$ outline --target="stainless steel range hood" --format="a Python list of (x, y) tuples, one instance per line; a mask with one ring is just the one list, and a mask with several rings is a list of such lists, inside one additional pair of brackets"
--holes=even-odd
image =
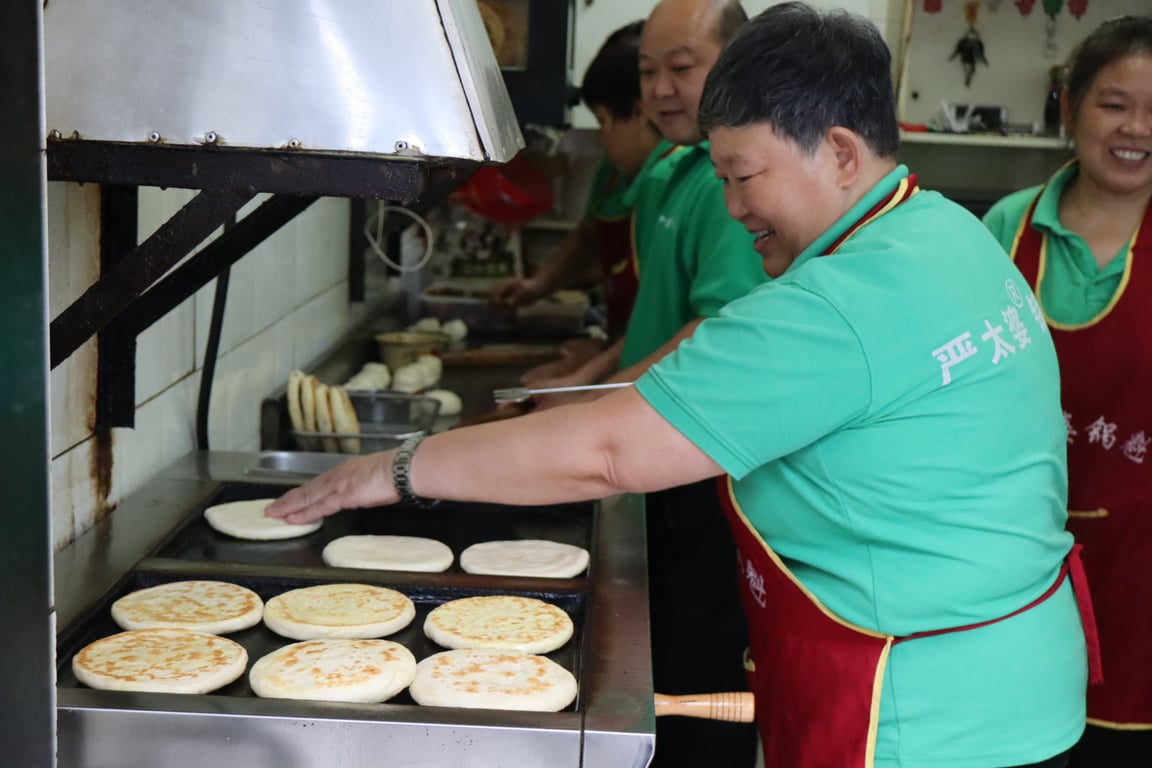
[[(372, 198), (418, 209), (434, 206), (483, 164), (508, 162), (525, 144), (475, 0), (44, 0), (46, 167), (50, 180), (101, 184), (104, 192), (148, 186), (194, 189), (202, 192), (143, 243), (118, 243), (106, 263), (115, 265), (52, 322), (52, 366), (58, 365), (260, 192), (274, 195), (260, 207), (264, 214), (244, 217), (250, 232), (216, 240), (217, 255), (201, 259), (196, 276), (175, 273), (165, 281), (173, 287), (155, 301), (166, 312), (318, 197)], [(118, 206), (103, 202), (101, 217), (123, 212), (124, 232), (135, 233), (135, 199)], [(109, 423), (129, 425), (131, 408), (121, 407)]]
[(49, 0), (44, 13), (47, 129), (54, 136), (129, 143), (368, 154), (378, 157), (416, 157), (505, 162), (524, 144), (475, 0), (198, 0), (194, 3), (147, 0)]

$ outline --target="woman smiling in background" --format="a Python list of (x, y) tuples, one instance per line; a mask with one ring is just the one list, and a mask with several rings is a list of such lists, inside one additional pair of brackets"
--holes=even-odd
[(1010, 253), (1038, 296), (1054, 338), (1061, 367), (1062, 403), (1068, 428), (1069, 528), (1081, 544), (1098, 620), (1105, 681), (1088, 689), (1088, 730), (1073, 755), (1072, 766), (1152, 766), (1152, 465), (1152, 314), (1147, 307), (1152, 298), (1152, 150), (1152, 16), (1128, 16), (1108, 21), (1091, 33), (1073, 54), (1063, 106), (1064, 125), (1075, 146), (1076, 159), (1058, 171), (1046, 185), (1016, 192), (994, 205), (984, 221)]

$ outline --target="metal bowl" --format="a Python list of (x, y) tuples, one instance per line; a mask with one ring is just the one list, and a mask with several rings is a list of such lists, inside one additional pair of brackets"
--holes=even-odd
[(396, 446), (409, 437), (429, 433), (440, 409), (440, 401), (434, 398), (388, 390), (349, 390), (348, 394), (360, 425), (360, 433), (327, 433), (297, 430), (291, 431), (297, 448), (302, 451), (363, 454), (386, 450)]

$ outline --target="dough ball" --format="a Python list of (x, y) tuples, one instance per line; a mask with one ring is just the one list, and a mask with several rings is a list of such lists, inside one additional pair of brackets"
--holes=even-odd
[(416, 392), (426, 387), (426, 374), (424, 368), (416, 363), (411, 363), (402, 367), (395, 372), (392, 383), (393, 388), (400, 391), (408, 393)]
[(448, 321), (441, 326), (440, 330), (448, 336), (451, 341), (461, 341), (468, 337), (468, 328), (465, 322), (461, 319), (454, 319)]
[(427, 392), (426, 395), (440, 401), (439, 415), (444, 416), (458, 415), (462, 409), (462, 402), (460, 397), (455, 393), (446, 389), (435, 389)]

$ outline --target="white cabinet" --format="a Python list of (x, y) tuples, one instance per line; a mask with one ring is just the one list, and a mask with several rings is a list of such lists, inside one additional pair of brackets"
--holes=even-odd
[[(571, 82), (578, 87), (589, 63), (607, 36), (620, 27), (633, 21), (646, 18), (658, 0), (575, 0), (574, 45)], [(868, 17), (875, 21), (890, 42), (897, 36), (902, 0), (813, 0), (814, 5), (827, 8), (840, 7)], [(575, 128), (596, 128), (596, 121), (590, 111), (581, 105), (572, 110), (572, 123)], [(743, 0), (742, 4), (750, 17), (777, 3), (781, 0)], [(889, 32), (889, 19), (895, 20), (897, 31)]]

